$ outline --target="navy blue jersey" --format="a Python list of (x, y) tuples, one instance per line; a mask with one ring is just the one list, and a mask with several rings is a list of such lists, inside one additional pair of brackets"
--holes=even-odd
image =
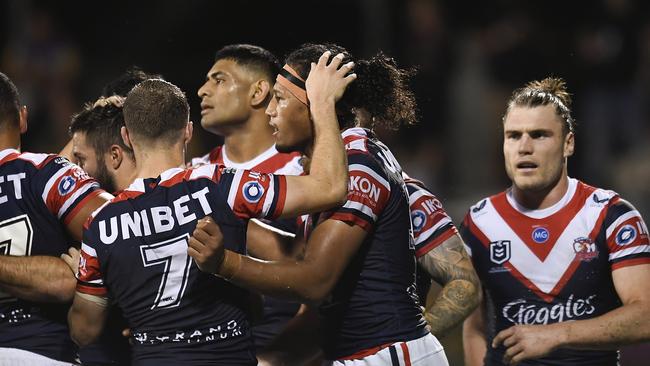
[[(218, 146), (202, 157), (192, 159), (190, 165), (194, 167), (212, 163), (220, 164), (232, 168), (252, 170), (264, 173), (271, 173), (285, 175), (300, 175), (304, 173), (300, 162), (301, 154), (296, 152), (290, 153), (279, 153), (274, 145), (247, 162), (237, 163), (229, 159), (224, 146)], [(282, 330), (290, 319), (294, 317), (299, 308), (300, 304), (296, 302), (277, 299), (263, 295), (263, 318), (253, 326), (253, 333), (257, 350), (261, 350), (271, 342)], [(270, 221), (265, 221), (265, 223), (288, 233), (295, 233), (297, 229), (295, 217), (294, 219), (282, 219)]]
[[(509, 191), (484, 199), (470, 209), (460, 230), (486, 294), (488, 345), (498, 332), (517, 324), (546, 324), (597, 317), (619, 307), (621, 303), (612, 280), (612, 272), (622, 267), (650, 263), (650, 245), (647, 228), (638, 211), (613, 192), (592, 187), (570, 178), (568, 193), (555, 205), (543, 210), (528, 210), (518, 205)], [(617, 351), (560, 349), (545, 357), (520, 363), (524, 365), (567, 365), (616, 366)], [(488, 347), (485, 365), (501, 365), (504, 349)]]
[(205, 165), (191, 170), (171, 169), (154, 179), (138, 179), (130, 187), (93, 215), (84, 232), (79, 272), (78, 292), (109, 297), (121, 310), (133, 334), (133, 362), (142, 365), (183, 364), (247, 365), (256, 363), (246, 312), (247, 292), (215, 276), (201, 272), (187, 252), (187, 244), (198, 220), (208, 214), (218, 223), (223, 234), (225, 248), (245, 255), (246, 219), (251, 217), (274, 218), (281, 213), (286, 195), (286, 179), (282, 176), (231, 169), (215, 165)]
[(417, 302), (415, 291), (415, 253), (411, 228), (408, 197), (399, 165), (387, 147), (373, 137), (369, 131), (359, 128), (347, 129), (343, 134), (347, 152), (350, 178), (348, 200), (343, 206), (308, 219), (305, 224), (308, 228), (313, 222), (318, 223), (328, 219), (338, 220), (361, 227), (369, 233), (337, 283), (330, 296), (319, 308), (324, 319), (325, 335), (324, 351), (327, 359), (347, 358), (365, 350), (388, 343), (415, 339), (427, 334), (426, 323)]
[[(81, 169), (64, 158), (49, 154), (22, 153), (12, 149), (0, 150), (0, 254), (17, 256), (40, 255), (59, 256), (66, 252), (73, 242), (67, 233), (64, 225), (71, 221), (81, 207), (91, 198), (99, 194), (98, 184)], [(22, 349), (40, 354), (56, 360), (70, 361), (74, 359), (76, 350), (70, 338), (66, 317), (68, 305), (47, 304), (25, 301), (0, 293), (0, 346)]]

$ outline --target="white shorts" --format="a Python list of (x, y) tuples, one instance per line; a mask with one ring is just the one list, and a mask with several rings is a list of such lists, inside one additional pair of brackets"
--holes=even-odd
[(0, 366), (72, 366), (76, 364), (54, 360), (39, 354), (20, 349), (10, 348), (4, 348), (0, 347)]
[(391, 345), (380, 350), (376, 353), (359, 359), (347, 360), (325, 361), (322, 366), (426, 366), (449, 366), (443, 347), (436, 338), (430, 333), (420, 338), (406, 342), (398, 342)]

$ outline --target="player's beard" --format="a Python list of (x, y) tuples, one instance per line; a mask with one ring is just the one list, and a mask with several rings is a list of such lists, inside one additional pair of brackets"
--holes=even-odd
[(109, 172), (106, 166), (106, 163), (102, 160), (97, 162), (97, 171), (94, 177), (99, 183), (102, 188), (108, 192), (114, 193), (117, 190), (115, 181), (113, 177)]

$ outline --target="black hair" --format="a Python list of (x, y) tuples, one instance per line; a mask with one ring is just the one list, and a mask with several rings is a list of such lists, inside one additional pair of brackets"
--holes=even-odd
[(281, 65), (277, 58), (269, 51), (261, 47), (248, 44), (231, 44), (223, 47), (216, 52), (214, 62), (224, 59), (234, 60), (239, 65), (250, 68), (263, 74), (273, 84), (276, 76), (281, 68)]
[(331, 51), (331, 58), (342, 52), (344, 56), (342, 65), (350, 61), (355, 61), (354, 71), (357, 75), (357, 79), (351, 83), (340, 101), (336, 104), (337, 116), (342, 128), (354, 126), (355, 116), (353, 110), (359, 108), (365, 109), (371, 115), (371, 122), (366, 127), (373, 128), (376, 124), (391, 129), (397, 129), (402, 125), (411, 125), (417, 122), (417, 106), (414, 95), (408, 85), (410, 79), (414, 74), (414, 70), (407, 70), (399, 68), (394, 59), (387, 56), (381, 52), (366, 60), (355, 60), (345, 48), (334, 44), (303, 44), (296, 50), (290, 53), (286, 58), (286, 62), (299, 73), (302, 78), (306, 80), (312, 62), (316, 62), (325, 51)]
[(15, 127), (19, 125), (20, 119), (20, 104), (18, 91), (14, 83), (5, 74), (0, 72), (0, 129), (3, 129), (8, 126)]
[(148, 79), (164, 79), (160, 74), (150, 74), (144, 71), (136, 65), (128, 67), (126, 71), (117, 78), (109, 82), (102, 88), (101, 95), (107, 97), (114, 95), (117, 95), (125, 97), (132, 88), (139, 83)]
[(162, 139), (173, 144), (179, 137), (178, 133), (184, 129), (189, 119), (189, 105), (185, 95), (176, 85), (160, 79), (149, 79), (138, 84), (128, 93), (123, 108), (125, 124), (130, 133), (142, 137), (146, 140), (151, 141)]

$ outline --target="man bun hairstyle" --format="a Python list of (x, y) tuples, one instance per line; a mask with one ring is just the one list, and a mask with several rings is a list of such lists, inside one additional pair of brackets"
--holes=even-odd
[(554, 106), (556, 114), (563, 123), (563, 133), (575, 133), (575, 122), (571, 114), (571, 97), (567, 90), (565, 81), (561, 78), (555, 77), (548, 77), (540, 81), (536, 80), (528, 82), (524, 87), (515, 90), (509, 100), (504, 119), (513, 107), (527, 107), (531, 108), (539, 106), (545, 106), (551, 104)]

